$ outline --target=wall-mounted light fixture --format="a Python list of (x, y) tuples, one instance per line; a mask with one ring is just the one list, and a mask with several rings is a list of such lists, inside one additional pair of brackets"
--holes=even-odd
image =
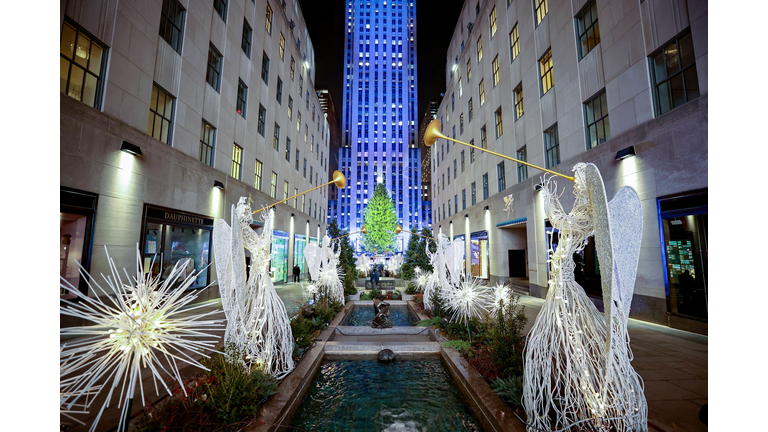
[(469, 215), (468, 217), (468, 214), (465, 214), (464, 218), (467, 219), (468, 219)]
[(291, 217), (294, 218), (295, 216), (294, 212), (293, 214), (292, 212)]
[(126, 141), (122, 141), (121, 149), (120, 150), (130, 154), (138, 156), (142, 156), (142, 152), (139, 146), (133, 144)]
[(534, 190), (538, 192), (538, 191), (542, 190), (542, 186), (541, 184), (537, 184), (534, 186)]
[(485, 211), (489, 211), (489, 206), (485, 206), (483, 210)]
[(224, 184), (221, 182), (217, 180), (215, 180), (213, 186), (213, 187), (217, 188), (221, 190), (224, 190)]
[(636, 156), (636, 153), (635, 148), (633, 145), (628, 147), (617, 152), (615, 159), (616, 160), (621, 160), (629, 157)]

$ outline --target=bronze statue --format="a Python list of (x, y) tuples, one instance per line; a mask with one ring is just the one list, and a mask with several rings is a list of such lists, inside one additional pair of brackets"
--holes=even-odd
[(390, 304), (383, 301), (383, 296), (379, 294), (373, 301), (374, 311), (376, 315), (372, 321), (371, 328), (389, 328), (394, 327), (389, 317)]

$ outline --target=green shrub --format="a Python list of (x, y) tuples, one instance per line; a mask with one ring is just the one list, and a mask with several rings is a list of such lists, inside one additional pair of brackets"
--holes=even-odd
[(413, 295), (417, 293), (417, 290), (414, 284), (410, 282), (408, 282), (407, 285), (405, 292), (406, 294)]
[(239, 360), (244, 355), (234, 344), (228, 343), (224, 354), (215, 354), (210, 358), (202, 361), (210, 370), (199, 374), (184, 384), (186, 397), (181, 387), (176, 388), (171, 396), (155, 407), (148, 406), (137, 420), (136, 430), (141, 432), (160, 431), (236, 431), (245, 426), (256, 414), (267, 398), (276, 392), (278, 385), (275, 379), (258, 368), (247, 370)]
[(523, 352), (525, 341), (523, 330), (527, 322), (527, 318), (524, 313), (524, 307), (519, 307), (519, 297), (513, 297), (512, 301), (507, 304), (502, 304), (502, 308), (496, 317), (496, 321), (488, 331), (486, 343), (490, 353), (490, 357), (498, 368), (500, 377), (509, 377), (523, 375)]
[(295, 343), (299, 349), (306, 349), (311, 343), (313, 339), (314, 327), (315, 327), (313, 321), (304, 317), (303, 314), (299, 314), (290, 321), (292, 333)]
[(523, 376), (512, 376), (507, 378), (499, 378), (492, 382), (491, 385), (494, 391), (508, 404), (515, 409), (522, 409), (523, 383)]
[(468, 357), (472, 357), (472, 348), (470, 342), (462, 340), (452, 340), (447, 342), (441, 343), (441, 346), (454, 349), (458, 351), (463, 355)]
[(487, 332), (487, 325), (481, 322), (476, 318), (472, 318), (468, 322), (452, 321), (446, 321), (444, 320), (440, 322), (440, 328), (452, 338), (468, 341), (471, 339), (473, 344), (478, 344), (483, 343)]
[(434, 317), (432, 318), (420, 321), (416, 324), (416, 326), (420, 326), (427, 327), (431, 326), (438, 325), (442, 322), (442, 318), (438, 317)]
[(435, 316), (444, 317), (448, 314), (445, 308), (444, 300), (438, 295), (437, 290), (434, 290), (431, 296), (430, 301), (433, 305), (432, 310), (432, 315)]
[(357, 288), (353, 285), (346, 285), (345, 283), (345, 288), (344, 290), (345, 296), (355, 295), (358, 291)]

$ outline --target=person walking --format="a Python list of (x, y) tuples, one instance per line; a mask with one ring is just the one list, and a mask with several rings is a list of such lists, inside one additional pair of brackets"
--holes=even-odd
[(293, 282), (296, 283), (296, 282), (300, 282), (300, 276), (301, 270), (299, 266), (298, 265), (294, 265), (293, 270), (293, 274), (294, 278)]

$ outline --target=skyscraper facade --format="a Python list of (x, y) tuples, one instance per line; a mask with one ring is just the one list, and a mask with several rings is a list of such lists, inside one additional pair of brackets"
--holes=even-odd
[[(340, 227), (354, 233), (362, 227), (364, 209), (378, 181), (385, 185), (394, 199), (398, 222), (407, 230), (421, 229), (421, 159), (417, 141), (416, 22), (416, 2), (412, 0), (348, 0), (347, 5), (347, 32), (344, 62), (344, 94), (342, 120), (343, 137), (340, 152), (340, 163), (342, 171), (348, 179), (347, 187), (339, 192), (337, 212)], [(398, 239), (398, 249), (408, 242), (404, 232)], [(359, 248), (359, 238), (352, 235), (353, 241)]]

